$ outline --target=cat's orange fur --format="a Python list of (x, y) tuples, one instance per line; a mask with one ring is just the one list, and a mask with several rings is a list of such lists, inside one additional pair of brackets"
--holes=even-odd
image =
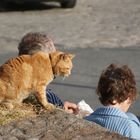
[(42, 52), (35, 53), (34, 55), (23, 55), (9, 60), (4, 64), (0, 67), (0, 103), (5, 105), (9, 108), (13, 108), (15, 103), (16, 104), (21, 104), (24, 99), (28, 97), (30, 93), (35, 93), (35, 94), (40, 102), (45, 108), (50, 109), (54, 108), (54, 106), (47, 101), (46, 96), (45, 90), (47, 85), (54, 79), (54, 76), (68, 76), (71, 74), (72, 64), (72, 59), (74, 56), (73, 54), (69, 54), (62, 52), (57, 51), (49, 54)]

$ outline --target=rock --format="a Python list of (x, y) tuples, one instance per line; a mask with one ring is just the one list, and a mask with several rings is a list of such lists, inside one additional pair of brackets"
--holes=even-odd
[(96, 124), (87, 121), (76, 117), (76, 116), (69, 114), (59, 109), (57, 109), (51, 112), (47, 111), (40, 114), (36, 117), (25, 118), (20, 120), (9, 123), (0, 127), (0, 140), (113, 140), (126, 140), (128, 139), (115, 133), (112, 133)]

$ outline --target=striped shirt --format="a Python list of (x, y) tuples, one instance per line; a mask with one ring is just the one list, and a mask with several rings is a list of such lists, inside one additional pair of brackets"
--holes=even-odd
[(140, 123), (138, 119), (134, 114), (130, 113), (126, 113), (116, 108), (110, 107), (102, 107), (97, 109), (96, 109), (92, 114), (84, 118), (86, 119), (86, 120), (94, 122), (108, 129), (113, 132), (116, 132), (126, 137), (132, 138), (138, 140), (140, 140)]
[(53, 93), (51, 89), (46, 89), (46, 94), (48, 102), (53, 104), (57, 106), (63, 107), (63, 102), (58, 96)]

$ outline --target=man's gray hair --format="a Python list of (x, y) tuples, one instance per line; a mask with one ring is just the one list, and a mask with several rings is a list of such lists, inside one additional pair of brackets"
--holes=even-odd
[(33, 54), (39, 51), (43, 51), (48, 53), (56, 51), (56, 49), (54, 45), (53, 40), (47, 35), (42, 33), (36, 32), (32, 32), (25, 34), (21, 40), (18, 46), (19, 54), (19, 55), (26, 54)]

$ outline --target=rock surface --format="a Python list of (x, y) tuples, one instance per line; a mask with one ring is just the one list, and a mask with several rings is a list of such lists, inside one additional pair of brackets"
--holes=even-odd
[(32, 118), (28, 118), (18, 121), (12, 122), (9, 124), (0, 127), (0, 140), (113, 140), (127, 140), (127, 138), (125, 138), (117, 134), (108, 132), (107, 130), (99, 126), (99, 125), (88, 122), (82, 119), (79, 119), (73, 115), (68, 114), (58, 109), (57, 109), (52, 112), (47, 112), (43, 113), (36, 117)]

